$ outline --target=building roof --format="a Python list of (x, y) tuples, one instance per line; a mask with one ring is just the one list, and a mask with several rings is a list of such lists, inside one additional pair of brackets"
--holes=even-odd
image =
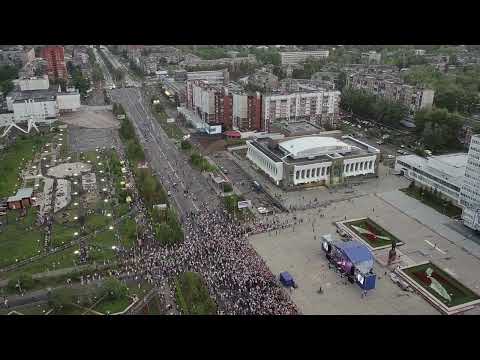
[(294, 159), (312, 157), (336, 153), (342, 153), (351, 152), (351, 146), (339, 140), (332, 137), (310, 136), (312, 137), (304, 137), (283, 141), (279, 143), (279, 147), (286, 153), (290, 153)]
[(468, 156), (467, 153), (455, 153), (445, 155), (433, 156), (426, 158), (415, 155), (398, 156), (396, 161), (402, 161), (411, 166), (429, 173), (437, 177), (453, 184), (459, 187), (462, 185)]
[(7, 199), (8, 202), (19, 201), (20, 201), (25, 198), (29, 198), (32, 196), (33, 192), (33, 188), (22, 188), (17, 191), (16, 195), (12, 196)]

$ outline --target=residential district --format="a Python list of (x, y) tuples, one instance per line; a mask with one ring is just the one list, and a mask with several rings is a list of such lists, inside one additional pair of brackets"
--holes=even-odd
[(479, 314), (480, 293), (480, 46), (450, 45), (62, 45), (0, 46), (0, 315), (296, 315), (305, 314), (402, 315)]

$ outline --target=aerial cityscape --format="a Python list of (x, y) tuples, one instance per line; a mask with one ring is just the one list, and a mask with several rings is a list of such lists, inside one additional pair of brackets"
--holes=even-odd
[(479, 315), (480, 305), (480, 45), (68, 45), (0, 45), (0, 315)]

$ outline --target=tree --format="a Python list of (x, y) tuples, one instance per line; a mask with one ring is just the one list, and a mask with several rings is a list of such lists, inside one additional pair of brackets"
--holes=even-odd
[(48, 301), (49, 305), (53, 307), (54, 309), (58, 310), (75, 302), (75, 298), (79, 295), (73, 288), (60, 288), (58, 289), (54, 289), (48, 296)]
[(113, 277), (105, 279), (101, 287), (101, 296), (106, 298), (108, 300), (114, 300), (126, 298), (128, 295), (128, 289), (126, 285), (122, 282), (115, 278)]
[(430, 110), (424, 110), (417, 112), (415, 117), (416, 131), (423, 139), (425, 146), (433, 151), (439, 151), (453, 149), (457, 149), (461, 146), (457, 138), (463, 123), (462, 119), (457, 114), (449, 112), (445, 109), (434, 108)]

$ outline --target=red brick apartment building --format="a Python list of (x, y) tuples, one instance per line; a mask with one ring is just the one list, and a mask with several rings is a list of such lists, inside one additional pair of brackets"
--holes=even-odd
[(48, 63), (47, 72), (50, 80), (67, 79), (67, 72), (64, 55), (64, 48), (61, 46), (47, 46), (41, 49), (41, 57), (45, 59)]

